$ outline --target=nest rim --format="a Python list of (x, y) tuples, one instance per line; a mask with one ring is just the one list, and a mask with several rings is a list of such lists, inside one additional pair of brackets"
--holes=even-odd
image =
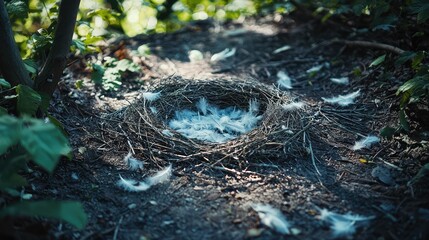
[[(292, 103), (294, 98), (291, 94), (279, 90), (273, 87), (251, 80), (224, 79), (204, 80), (190, 80), (178, 78), (171, 78), (151, 85), (146, 91), (151, 92), (161, 92), (161, 97), (155, 101), (151, 101), (141, 98), (127, 107), (123, 115), (123, 121), (126, 125), (133, 141), (141, 144), (142, 149), (149, 150), (151, 159), (159, 161), (165, 158), (180, 161), (195, 158), (201, 158), (205, 160), (218, 162), (227, 158), (238, 160), (260, 155), (255, 153), (274, 155), (284, 155), (287, 151), (287, 145), (294, 136), (286, 136), (284, 126), (298, 133), (303, 128), (301, 119), (305, 113), (302, 109), (286, 112), (281, 105)], [(209, 102), (220, 107), (227, 106), (235, 106), (246, 109), (251, 99), (257, 99), (260, 104), (259, 114), (262, 118), (255, 128), (230, 140), (223, 143), (213, 143), (187, 138), (167, 125), (175, 111), (187, 108), (195, 109), (195, 103), (202, 97), (206, 97)], [(168, 136), (162, 132), (167, 129), (173, 133), (173, 136)], [(149, 107), (156, 107), (158, 113), (154, 114)]]

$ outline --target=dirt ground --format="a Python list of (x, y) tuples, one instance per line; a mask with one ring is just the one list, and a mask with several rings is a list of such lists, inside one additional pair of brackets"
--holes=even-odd
[[(318, 219), (318, 207), (341, 213), (351, 212), (376, 218), (367, 225), (359, 228), (353, 239), (427, 239), (429, 235), (429, 199), (427, 181), (410, 187), (406, 184), (429, 159), (428, 146), (429, 126), (425, 120), (412, 119), (412, 129), (409, 135), (398, 132), (391, 140), (385, 139), (369, 149), (351, 151), (354, 142), (370, 134), (377, 135), (384, 126), (397, 126), (399, 105), (395, 91), (409, 76), (410, 69), (405, 68), (388, 70), (389, 74), (383, 74), (383, 66), (368, 67), (373, 60), (386, 52), (362, 47), (347, 47), (341, 44), (328, 44), (334, 38), (375, 41), (398, 45), (394, 33), (355, 31), (332, 22), (323, 24), (313, 20), (304, 21), (276, 16), (222, 24), (207, 21), (195, 23), (176, 33), (136, 37), (129, 39), (118, 39), (107, 44), (102, 54), (126, 58), (128, 51), (146, 43), (151, 47), (151, 56), (132, 60), (142, 65), (142, 75), (126, 77), (120, 90), (115, 92), (94, 91), (94, 85), (86, 78), (81, 89), (76, 89), (75, 82), (86, 75), (82, 72), (86, 59), (79, 59), (69, 69), (50, 109), (51, 113), (63, 123), (73, 146), (73, 160), (62, 160), (54, 174), (50, 176), (38, 171), (32, 173), (34, 179), (33, 188), (26, 190), (36, 199), (69, 199), (81, 201), (89, 216), (89, 223), (84, 230), (78, 231), (67, 225), (51, 222), (22, 224), (20, 231), (32, 234), (30, 238), (79, 239), (281, 239), (332, 239), (329, 227)], [(164, 167), (151, 161), (143, 150), (135, 155), (145, 161), (145, 169), (139, 172), (130, 172), (122, 161), (128, 151), (127, 144), (113, 145), (108, 141), (109, 130), (103, 124), (105, 115), (116, 111), (134, 102), (152, 81), (174, 75), (189, 79), (209, 79), (230, 78), (253, 79), (269, 85), (276, 85), (276, 73), (283, 68), (292, 76), (293, 89), (287, 90), (298, 100), (306, 102), (312, 112), (316, 114), (311, 137), (316, 164), (307, 153), (295, 159), (261, 159), (241, 167), (231, 163), (221, 163), (215, 166), (196, 160), (173, 162), (173, 175), (170, 182), (155, 186), (148, 191), (136, 193), (125, 192), (116, 186), (119, 175), (140, 179)], [(262, 225), (257, 214), (250, 207), (250, 203), (266, 203), (280, 209), (294, 228), (294, 235), (281, 235)], [(338, 107), (324, 103), (321, 99), (358, 90), (362, 92), (356, 104), (345, 107)], [(209, 63), (210, 55), (228, 48), (237, 47), (236, 56), (216, 64)], [(198, 49), (204, 54), (204, 60), (196, 63), (189, 62), (188, 51)], [(329, 78), (349, 76), (351, 82), (349, 86), (334, 85)], [(312, 78), (305, 70), (323, 63), (330, 63)], [(276, 54), (272, 51), (288, 44), (292, 49)], [(382, 169), (383, 174), (376, 174), (375, 168)], [(393, 60), (395, 55), (387, 53)]]

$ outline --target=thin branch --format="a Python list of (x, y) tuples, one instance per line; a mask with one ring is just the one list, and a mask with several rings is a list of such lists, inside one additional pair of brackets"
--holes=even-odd
[(8, 14), (7, 13), (5, 3), (3, 0), (0, 0), (0, 65), (0, 69), (4, 78), (13, 86), (20, 84), (24, 84), (32, 87), (32, 81), (27, 71), (23, 62), (18, 48), (14, 40), (14, 36)]
[(339, 42), (343, 42), (344, 43), (348, 46), (352, 46), (363, 47), (379, 49), (389, 51), (399, 55), (403, 54), (406, 51), (402, 49), (401, 48), (386, 44), (382, 43), (373, 42), (365, 41), (355, 41), (343, 40), (339, 40)]
[(62, 0), (59, 9), (58, 22), (55, 30), (54, 41), (46, 61), (40, 73), (36, 79), (35, 85), (35, 89), (45, 94), (50, 97), (57, 87), (58, 82), (59, 82), (66, 63), (66, 59), (69, 52), (76, 21), (80, 0)]
[(404, 53), (406, 51), (398, 47), (382, 43), (366, 41), (354, 40), (356, 41), (348, 40), (344, 40), (336, 38), (329, 40), (319, 43), (308, 50), (303, 54), (305, 55), (313, 51), (318, 48), (323, 47), (337, 43), (341, 44), (345, 44), (347, 46), (356, 47), (371, 48), (389, 51), (396, 54), (400, 55)]

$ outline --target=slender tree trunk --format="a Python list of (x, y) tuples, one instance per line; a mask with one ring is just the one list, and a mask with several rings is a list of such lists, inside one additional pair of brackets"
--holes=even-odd
[(0, 0), (0, 69), (3, 76), (13, 87), (19, 84), (24, 84), (29, 86), (33, 86), (33, 82), (30, 77), (21, 58), (19, 50), (15, 42), (10, 21), (6, 9), (5, 5), (4, 0)]
[(62, 0), (59, 9), (58, 22), (55, 31), (53, 44), (46, 61), (39, 75), (37, 76), (34, 89), (50, 97), (57, 87), (58, 82), (59, 82), (66, 63), (66, 59), (69, 52), (76, 21), (80, 0)]

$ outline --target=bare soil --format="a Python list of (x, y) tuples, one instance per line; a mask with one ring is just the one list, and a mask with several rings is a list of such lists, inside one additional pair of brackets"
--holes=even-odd
[[(332, 239), (330, 228), (317, 219), (317, 207), (343, 213), (349, 212), (376, 217), (366, 226), (359, 229), (352, 239), (427, 239), (429, 235), (429, 200), (427, 180), (412, 186), (406, 184), (429, 159), (428, 146), (428, 120), (412, 119), (411, 133), (398, 133), (391, 139), (384, 139), (369, 149), (351, 151), (354, 142), (370, 134), (377, 135), (384, 126), (398, 126), (399, 103), (395, 91), (410, 75), (410, 70), (405, 67), (398, 69), (383, 69), (383, 66), (368, 67), (373, 60), (386, 52), (367, 48), (347, 47), (341, 44), (326, 44), (333, 38), (376, 41), (398, 46), (394, 33), (378, 32), (361, 33), (332, 22), (322, 24), (315, 20), (299, 21), (295, 18), (271, 17), (221, 24), (208, 21), (193, 23), (179, 32), (173, 33), (112, 40), (105, 47), (102, 54), (121, 58), (128, 57), (142, 66), (142, 74), (126, 76), (120, 91), (106, 92), (93, 85), (84, 69), (91, 56), (74, 62), (61, 84), (50, 109), (51, 113), (63, 123), (73, 147), (73, 160), (62, 160), (54, 174), (50, 176), (36, 169), (31, 175), (34, 188), (25, 189), (36, 199), (69, 199), (82, 201), (89, 216), (89, 223), (83, 231), (77, 231), (68, 225), (55, 222), (35, 222), (16, 224), (17, 235), (30, 234), (31, 238), (78, 239), (279, 239)], [(276, 84), (276, 72), (285, 69), (292, 78), (293, 89), (289, 90), (299, 101), (305, 101), (315, 114), (310, 138), (315, 157), (314, 164), (309, 153), (293, 159), (262, 159), (241, 166), (228, 162), (215, 165), (202, 161), (173, 162), (173, 176), (170, 182), (155, 186), (146, 192), (126, 193), (115, 185), (120, 175), (140, 179), (164, 167), (151, 160), (148, 153), (141, 148), (135, 156), (145, 161), (145, 169), (139, 172), (130, 172), (121, 159), (130, 151), (123, 135), (116, 145), (107, 140), (110, 131), (104, 123), (108, 121), (104, 116), (129, 105), (154, 80), (174, 75), (189, 79), (250, 78), (269, 85)], [(249, 208), (250, 203), (268, 203), (281, 210), (296, 230), (295, 235), (280, 235), (262, 225), (256, 213)], [(324, 103), (321, 98), (349, 93), (358, 89), (362, 92), (355, 105), (339, 107)], [(238, 48), (235, 56), (216, 64), (209, 63), (211, 54), (233, 47)], [(129, 51), (147, 43), (152, 50), (149, 57), (130, 57)], [(189, 61), (188, 50), (200, 50), (204, 55), (204, 61), (193, 63)], [(334, 85), (329, 78), (349, 76), (351, 82), (349, 86)], [(307, 69), (323, 63), (330, 63), (312, 78), (306, 73)], [(292, 49), (276, 54), (272, 51), (288, 44)], [(385, 169), (387, 174), (380, 176), (373, 173), (376, 167)], [(74, 85), (78, 79), (84, 79), (83, 87), (77, 90)], [(237, 29), (246, 30), (236, 35), (230, 33)], [(395, 59), (395, 54), (387, 53), (389, 59)]]

